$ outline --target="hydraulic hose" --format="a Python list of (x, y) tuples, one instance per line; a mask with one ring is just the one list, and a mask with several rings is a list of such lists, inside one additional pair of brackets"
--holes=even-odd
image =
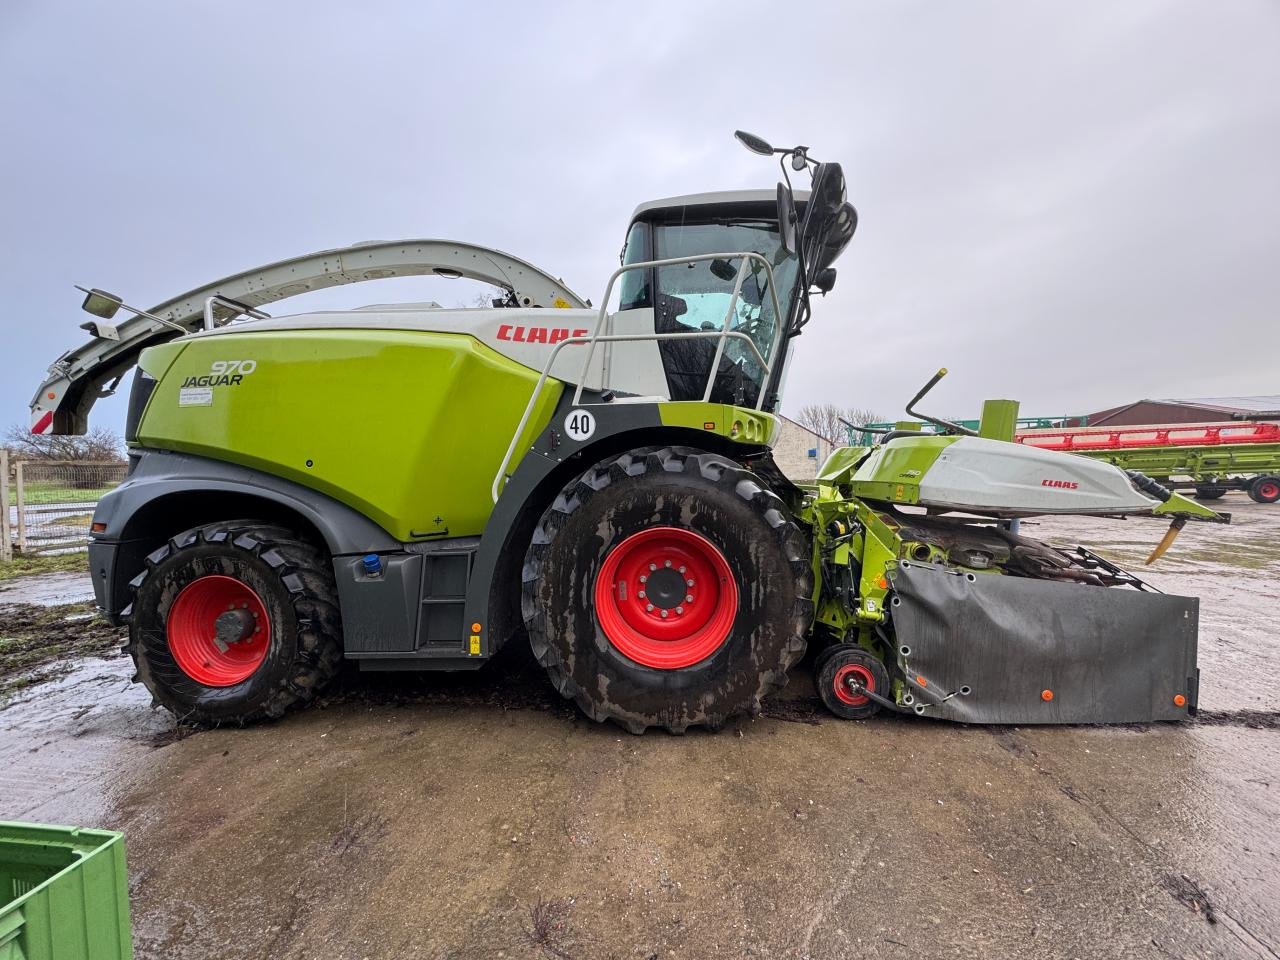
[(1170, 500), (1172, 493), (1169, 489), (1155, 480), (1135, 470), (1125, 470), (1126, 473), (1135, 487), (1162, 502)]

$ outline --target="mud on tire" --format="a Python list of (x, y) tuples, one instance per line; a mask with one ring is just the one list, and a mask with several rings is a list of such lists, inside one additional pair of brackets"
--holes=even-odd
[[(128, 648), (140, 679), (157, 701), (182, 720), (207, 724), (240, 723), (281, 716), (290, 708), (310, 701), (336, 673), (341, 663), (341, 623), (334, 580), (326, 554), (282, 527), (247, 520), (213, 523), (175, 536), (147, 557), (145, 570), (130, 583), (135, 592), (134, 602), (125, 612), (130, 624)], [(270, 623), (269, 641), (260, 665), (245, 679), (228, 685), (210, 686), (193, 679), (179, 666), (169, 642), (168, 621), (175, 600), (190, 583), (205, 577), (233, 578), (255, 592)]]
[[(808, 542), (794, 524), (784, 503), (755, 475), (729, 459), (690, 447), (636, 450), (596, 465), (561, 491), (536, 527), (523, 569), (522, 609), (534, 654), (559, 692), (597, 721), (612, 719), (634, 734), (656, 725), (678, 733), (695, 724), (716, 728), (734, 714), (758, 714), (762, 699), (784, 686), (788, 670), (803, 655), (812, 618), (814, 581)], [(680, 528), (707, 539), (725, 560), (737, 590), (737, 604), (726, 639), (703, 660), (673, 669), (656, 669), (624, 656), (604, 632), (594, 604), (596, 580), (613, 549), (638, 532), (655, 527)]]

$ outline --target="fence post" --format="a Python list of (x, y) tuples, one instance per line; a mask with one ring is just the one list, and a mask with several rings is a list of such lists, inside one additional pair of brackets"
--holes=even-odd
[(13, 552), (10, 529), (9, 474), (8, 451), (0, 448), (0, 562), (8, 562), (12, 560)]
[(24, 461), (19, 460), (16, 464), (15, 471), (16, 494), (15, 498), (17, 522), (17, 550), (21, 553), (26, 553), (26, 532), (24, 490)]

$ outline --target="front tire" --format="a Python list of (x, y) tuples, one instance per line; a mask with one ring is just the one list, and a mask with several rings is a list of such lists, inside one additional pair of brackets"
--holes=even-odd
[(182, 720), (206, 724), (241, 723), (276, 717), (314, 697), (336, 673), (341, 661), (341, 624), (334, 579), (325, 554), (285, 528), (246, 520), (210, 524), (178, 535), (148, 556), (145, 569), (133, 582), (136, 594), (130, 611), (130, 651), (140, 680), (158, 702)]
[(872, 653), (856, 644), (842, 643), (832, 648), (817, 666), (815, 683), (823, 703), (833, 714), (844, 719), (858, 720), (870, 718), (880, 711), (880, 705), (860, 691), (868, 690), (883, 697), (890, 696), (890, 679), (884, 664)]
[(738, 713), (758, 714), (762, 699), (784, 686), (788, 669), (803, 655), (812, 615), (813, 575), (807, 540), (791, 520), (783, 502), (754, 474), (724, 457), (682, 446), (631, 452), (593, 467), (562, 490), (537, 526), (524, 563), (522, 609), (534, 653), (559, 692), (599, 722), (610, 718), (635, 734), (657, 725), (677, 734), (696, 724), (716, 728)]

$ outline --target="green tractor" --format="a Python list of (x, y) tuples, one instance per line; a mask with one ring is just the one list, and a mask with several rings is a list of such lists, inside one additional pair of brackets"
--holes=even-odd
[[(433, 239), (356, 245), (246, 271), (142, 312), (97, 289), (86, 291), (92, 341), (56, 361), (32, 404), (33, 432), (83, 433), (90, 407), (136, 364), (127, 417), (130, 475), (100, 502), (92, 521), (91, 566), (99, 607), (127, 626), (138, 678), (176, 716), (213, 724), (275, 717), (314, 698), (347, 658), (364, 670), (477, 670), (522, 629), (555, 688), (595, 720), (611, 719), (631, 731), (719, 726), (777, 691), (812, 643), (820, 696), (837, 715), (862, 719), (882, 708), (976, 723), (1130, 722), (1184, 718), (1197, 704), (1196, 600), (1166, 596), (1087, 550), (1063, 551), (1020, 536), (1016, 520), (1037, 514), (1169, 514), (1176, 530), (1187, 518), (1222, 519), (1211, 510), (1103, 463), (1012, 444), (1008, 406), (993, 405), (978, 432), (935, 419), (943, 435), (885, 434), (875, 446), (837, 450), (810, 489), (789, 482), (771, 460), (788, 359), (857, 224), (840, 166), (739, 133), (748, 149), (780, 158), (784, 179), (775, 190), (715, 193), (644, 203), (634, 213), (618, 268), (597, 310), (539, 268), (495, 250)], [(504, 291), (491, 308), (455, 310), (414, 303), (271, 318), (260, 307), (310, 289), (383, 277), (429, 274), (485, 280)], [(788, 169), (811, 175), (810, 191), (792, 191)]]

